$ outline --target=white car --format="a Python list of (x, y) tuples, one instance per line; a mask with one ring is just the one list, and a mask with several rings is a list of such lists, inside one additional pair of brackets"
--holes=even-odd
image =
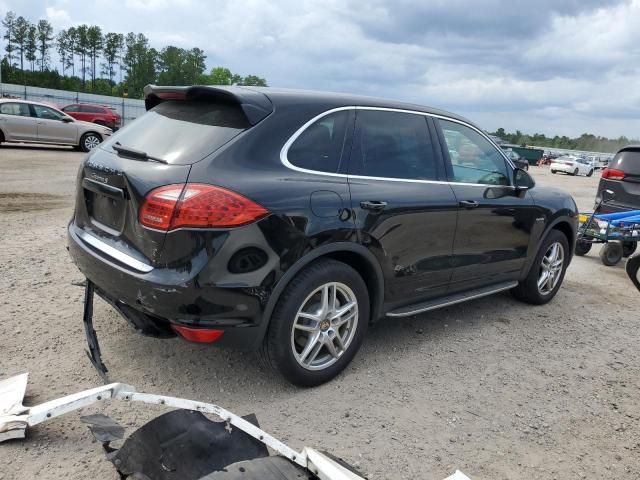
[(563, 156), (552, 160), (550, 166), (550, 170), (552, 174), (559, 172), (561, 172), (572, 175), (582, 175), (591, 176), (594, 172), (595, 168), (589, 160), (572, 156)]

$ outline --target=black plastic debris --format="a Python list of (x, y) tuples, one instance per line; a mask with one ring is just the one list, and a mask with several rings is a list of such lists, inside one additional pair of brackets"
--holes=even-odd
[(95, 414), (93, 415), (83, 416), (79, 417), (82, 422), (88, 424), (91, 432), (95, 439), (106, 447), (110, 442), (124, 438), (124, 427), (121, 426), (109, 417), (103, 414)]
[[(211, 473), (224, 470), (227, 466), (247, 460), (268, 457), (269, 453), (264, 444), (237, 428), (228, 428), (227, 422), (213, 422), (200, 413), (186, 410), (175, 410), (152, 420), (134, 432), (124, 443), (121, 448), (108, 455), (108, 459), (112, 462), (123, 478), (162, 480), (197, 480)], [(257, 426), (257, 421), (254, 415), (243, 418)]]

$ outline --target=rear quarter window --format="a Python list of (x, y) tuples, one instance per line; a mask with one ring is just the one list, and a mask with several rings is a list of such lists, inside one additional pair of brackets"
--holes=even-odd
[(287, 153), (287, 161), (297, 167), (315, 171), (333, 173), (337, 173), (344, 146), (345, 134), (349, 115), (349, 111), (339, 111), (323, 117), (305, 129), (291, 145)]
[(148, 155), (162, 159), (172, 164), (189, 164), (198, 161), (213, 152), (251, 126), (239, 105), (200, 101), (178, 100), (170, 100), (161, 103), (112, 136), (108, 141), (102, 144), (102, 148), (112, 151), (111, 146), (117, 141), (123, 146), (146, 152)]

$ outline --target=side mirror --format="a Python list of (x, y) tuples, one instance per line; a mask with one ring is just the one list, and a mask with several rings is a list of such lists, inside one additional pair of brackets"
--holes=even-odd
[(69, 123), (73, 122), (73, 119), (71, 117), (65, 116), (66, 117), (62, 117), (61, 120), (64, 123)]
[(531, 189), (535, 186), (535, 182), (533, 178), (529, 174), (528, 172), (517, 167), (514, 171), (514, 179), (513, 183), (516, 190), (519, 191)]

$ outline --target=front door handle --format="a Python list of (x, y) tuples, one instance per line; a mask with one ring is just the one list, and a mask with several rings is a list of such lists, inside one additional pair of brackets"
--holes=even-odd
[(479, 202), (475, 201), (472, 201), (464, 200), (459, 202), (459, 206), (468, 209), (476, 208), (479, 206)]
[(380, 211), (384, 210), (387, 206), (387, 202), (381, 201), (361, 201), (360, 204), (361, 208), (368, 210), (376, 211)]

